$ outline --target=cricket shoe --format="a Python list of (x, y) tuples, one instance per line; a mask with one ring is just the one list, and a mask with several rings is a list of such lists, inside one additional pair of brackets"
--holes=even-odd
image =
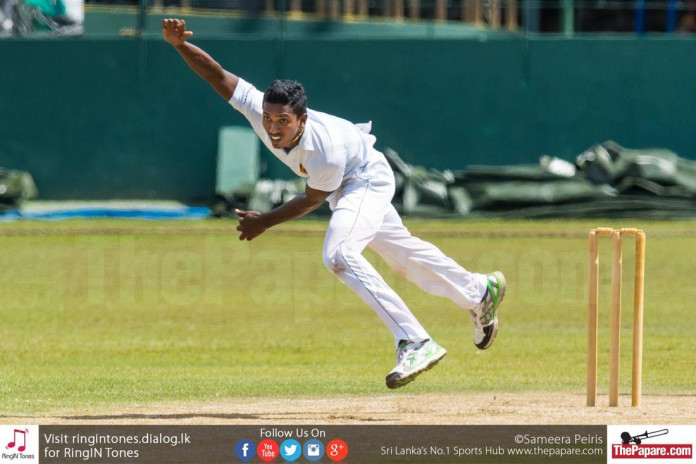
[(399, 388), (411, 382), (420, 374), (432, 368), (447, 354), (446, 350), (430, 339), (427, 339), (419, 342), (413, 342), (402, 340), (399, 343), (396, 354), (396, 365), (386, 377), (386, 384), (388, 388), (393, 389)]
[(480, 303), (472, 310), (468, 311), (474, 325), (474, 343), (476, 347), (482, 350), (486, 349), (491, 346), (498, 332), (498, 309), (500, 304), (503, 300), (505, 294), (506, 284), (504, 276), (499, 270), (486, 276), (487, 280), (487, 288), (484, 296)]

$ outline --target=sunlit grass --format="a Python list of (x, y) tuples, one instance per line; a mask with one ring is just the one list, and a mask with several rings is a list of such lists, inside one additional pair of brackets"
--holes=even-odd
[[(232, 221), (173, 223), (121, 221), (71, 221), (52, 224), (28, 222), (0, 226), (0, 258), (6, 275), (0, 284), (0, 344), (2, 351), (0, 406), (4, 414), (38, 414), (61, 410), (81, 411), (100, 406), (256, 396), (370, 395), (385, 393), (384, 377), (393, 365), (393, 341), (375, 314), (323, 267), (321, 256), (324, 221), (297, 221), (250, 242), (238, 242)], [(395, 274), (371, 252), (366, 253), (438, 342), (449, 350), (447, 359), (404, 392), (527, 391), (584, 390), (586, 355), (587, 230), (596, 224), (585, 221), (412, 221), (407, 223), (422, 238), (431, 240), (468, 269), (483, 272), (501, 269), (508, 278), (508, 293), (501, 311), (501, 330), (493, 348), (482, 353), (473, 346), (469, 318), (450, 301), (430, 296)], [(691, 375), (696, 345), (695, 289), (690, 280), (696, 260), (696, 238), (690, 237), (691, 222), (635, 222), (619, 224), (610, 220), (600, 225), (642, 227), (648, 232), (645, 317), (644, 390), (648, 394), (696, 392)], [(624, 300), (622, 356), (622, 392), (630, 390), (632, 255), (627, 245), (624, 257)], [(603, 307), (600, 323), (600, 387), (606, 389), (608, 365), (609, 246), (604, 247), (601, 283)], [(536, 237), (528, 232), (564, 232), (552, 237)], [(32, 235), (33, 231), (53, 231), (61, 235)], [(461, 232), (482, 231), (470, 237)]]

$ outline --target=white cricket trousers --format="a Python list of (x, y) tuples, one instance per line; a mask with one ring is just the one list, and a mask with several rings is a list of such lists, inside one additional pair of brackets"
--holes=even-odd
[(393, 172), (382, 154), (377, 152), (371, 163), (346, 182), (330, 203), (333, 212), (328, 226), (323, 249), (323, 259), (326, 266), (374, 310), (392, 333), (396, 344), (401, 340), (420, 341), (431, 337), (400, 297), (361, 254), (367, 245), (378, 254), (399, 274), (409, 279), (427, 293), (448, 298), (466, 311), (481, 302), (486, 286), (485, 275), (467, 271), (432, 244), (411, 235), (391, 203), (395, 187)]

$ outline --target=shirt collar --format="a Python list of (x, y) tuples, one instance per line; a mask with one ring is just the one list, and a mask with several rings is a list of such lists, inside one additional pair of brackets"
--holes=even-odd
[(304, 132), (297, 146), (303, 150), (310, 151), (314, 150), (312, 125), (308, 117), (305, 124)]

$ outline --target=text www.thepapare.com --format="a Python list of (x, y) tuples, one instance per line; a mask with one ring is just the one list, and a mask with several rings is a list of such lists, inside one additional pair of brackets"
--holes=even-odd
[(612, 446), (612, 458), (617, 459), (663, 459), (667, 458), (682, 459), (692, 459), (693, 447), (691, 444), (636, 444), (616, 444)]

